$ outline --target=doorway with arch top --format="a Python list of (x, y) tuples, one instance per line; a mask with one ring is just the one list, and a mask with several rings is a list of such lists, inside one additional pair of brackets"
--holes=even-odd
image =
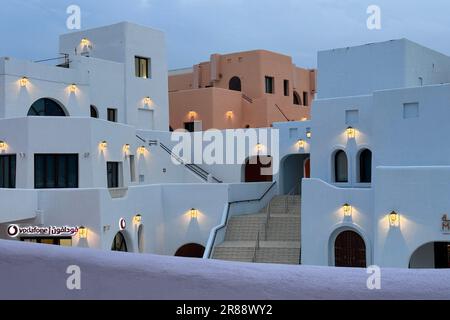
[(367, 254), (366, 245), (364, 240), (360, 234), (355, 231), (351, 230), (344, 230), (337, 235), (334, 241), (334, 266), (339, 267), (362, 268), (367, 268)]
[(280, 188), (281, 194), (285, 195), (289, 194), (294, 195), (301, 195), (301, 189), (302, 179), (306, 178), (310, 178), (310, 173), (311, 169), (310, 164), (310, 154), (291, 154), (283, 158), (280, 163)]
[(194, 243), (190, 243), (182, 246), (176, 251), (175, 256), (180, 257), (199, 258), (203, 258), (205, 247), (199, 244)]
[(243, 182), (269, 182), (273, 181), (273, 165), (272, 160), (273, 160), (271, 156), (255, 156), (247, 159), (243, 167), (244, 168), (243, 177)]

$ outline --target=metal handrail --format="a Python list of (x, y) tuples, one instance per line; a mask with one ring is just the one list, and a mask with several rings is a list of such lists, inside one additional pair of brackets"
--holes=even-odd
[(135, 136), (141, 141), (145, 143), (146, 143), (146, 140), (138, 135)]
[(266, 196), (274, 187), (277, 183), (276, 181), (271, 184), (271, 185), (264, 193), (261, 197), (257, 199), (241, 200), (230, 202), (227, 205), (227, 209), (225, 219), (223, 219), (223, 223), (217, 227), (212, 230), (213, 234), (209, 237), (212, 238), (211, 244), (207, 246), (206, 251), (205, 257), (210, 260), (214, 249), (217, 235), (218, 232), (223, 229), (227, 226), (230, 214), (230, 208), (232, 204), (242, 203), (249, 202), (258, 202), (263, 200)]
[(257, 253), (260, 248), (260, 231), (258, 231), (257, 235), (256, 242), (253, 254), (252, 262), (255, 263), (257, 260)]
[(279, 111), (284, 117), (287, 121), (291, 121), (282, 110), (278, 105), (279, 104), (275, 104), (276, 107)]
[(266, 242), (267, 240), (268, 228), (271, 215), (271, 202), (269, 202), (266, 212), (266, 218), (264, 224), (264, 228), (265, 234), (264, 234)]
[(287, 195), (285, 201), (285, 211), (288, 212), (289, 206), (289, 199), (291, 195), (293, 195), (298, 187), (298, 185), (296, 185)]

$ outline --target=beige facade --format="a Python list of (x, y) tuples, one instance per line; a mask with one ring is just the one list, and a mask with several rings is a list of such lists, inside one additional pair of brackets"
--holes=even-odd
[(186, 128), (198, 130), (256, 127), (269, 127), (273, 122), (294, 121), (309, 119), (310, 115), (310, 109), (316, 90), (316, 71), (296, 67), (292, 62), (291, 57), (264, 50), (257, 50), (223, 55), (215, 54), (211, 55), (210, 61), (201, 63), (190, 69), (173, 71), (169, 74), (170, 124), (173, 129)]

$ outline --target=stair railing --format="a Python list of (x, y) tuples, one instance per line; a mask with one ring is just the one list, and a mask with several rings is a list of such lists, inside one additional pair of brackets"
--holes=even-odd
[(263, 228), (265, 232), (264, 233), (265, 241), (267, 241), (268, 229), (270, 219), (271, 215), (271, 202), (269, 202), (269, 203), (266, 210), (266, 216)]
[(254, 264), (257, 260), (257, 253), (260, 248), (260, 231), (258, 231), (256, 241), (254, 250), (253, 255), (252, 261)]
[(286, 120), (287, 121), (291, 121), (282, 110), (278, 105), (279, 104), (275, 104), (275, 106), (278, 110), (283, 116)]
[(296, 185), (286, 196), (285, 201), (285, 212), (288, 212), (289, 208), (289, 200), (292, 195), (294, 195), (297, 190), (298, 187), (300, 187)]

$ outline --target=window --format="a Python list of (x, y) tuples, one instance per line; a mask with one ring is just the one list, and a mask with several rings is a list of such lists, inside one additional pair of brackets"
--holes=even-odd
[(293, 93), (293, 104), (296, 105), (301, 105), (302, 103), (301, 104), (301, 99), (299, 95), (295, 90)]
[(90, 107), (90, 114), (91, 118), (96, 118), (100, 117), (98, 115), (98, 111), (96, 107), (92, 105)]
[(347, 157), (345, 152), (341, 150), (340, 150), (335, 153), (334, 160), (335, 182), (340, 183), (347, 183), (348, 181), (348, 162)]
[(269, 76), (266, 76), (265, 79), (265, 92), (269, 94), (273, 94), (274, 92), (274, 78)]
[(30, 116), (58, 116), (62, 117), (66, 116), (66, 114), (62, 107), (55, 101), (51, 99), (47, 98), (42, 98), (33, 103), (29, 110), (27, 115)]
[(237, 91), (241, 91), (242, 90), (241, 85), (241, 81), (239, 77), (235, 76), (236, 77), (232, 77), (229, 82), (229, 90)]
[(113, 122), (117, 122), (117, 109), (109, 108), (107, 110), (107, 120)]
[(108, 188), (119, 188), (119, 162), (107, 162), (107, 180)]
[(135, 160), (135, 156), (134, 155), (130, 155), (129, 157), (130, 169), (130, 178), (131, 182), (135, 182), (136, 180)]
[(288, 96), (290, 95), (289, 80), (284, 80), (284, 96)]
[(185, 125), (185, 130), (189, 132), (194, 132), (195, 130), (195, 123), (193, 122), (186, 122)]
[(371, 179), (372, 159), (372, 153), (369, 149), (365, 149), (360, 153), (359, 158), (359, 182), (364, 183), (371, 183)]
[(419, 117), (419, 103), (404, 103), (403, 108), (403, 117), (404, 119), (417, 118)]
[(72, 247), (72, 238), (68, 237), (58, 238), (45, 238), (41, 237), (31, 238), (25, 237), (20, 239), (22, 242), (35, 243), (53, 245), (55, 245), (67, 247)]
[(148, 79), (146, 78), (151, 78), (150, 71), (150, 61), (152, 61), (148, 58), (140, 57), (136, 56), (135, 59), (135, 71), (136, 77), (143, 78)]
[(127, 252), (128, 251), (126, 241), (122, 233), (120, 232), (118, 232), (115, 237), (112, 244), (111, 249), (113, 251)]
[(16, 155), (0, 155), (0, 188), (11, 188), (11, 189), (16, 187)]
[(309, 105), (309, 101), (308, 92), (303, 92), (303, 104), (304, 106), (308, 106)]
[(41, 189), (66, 188), (78, 188), (78, 154), (36, 154), (34, 159), (35, 161), (35, 189)]

